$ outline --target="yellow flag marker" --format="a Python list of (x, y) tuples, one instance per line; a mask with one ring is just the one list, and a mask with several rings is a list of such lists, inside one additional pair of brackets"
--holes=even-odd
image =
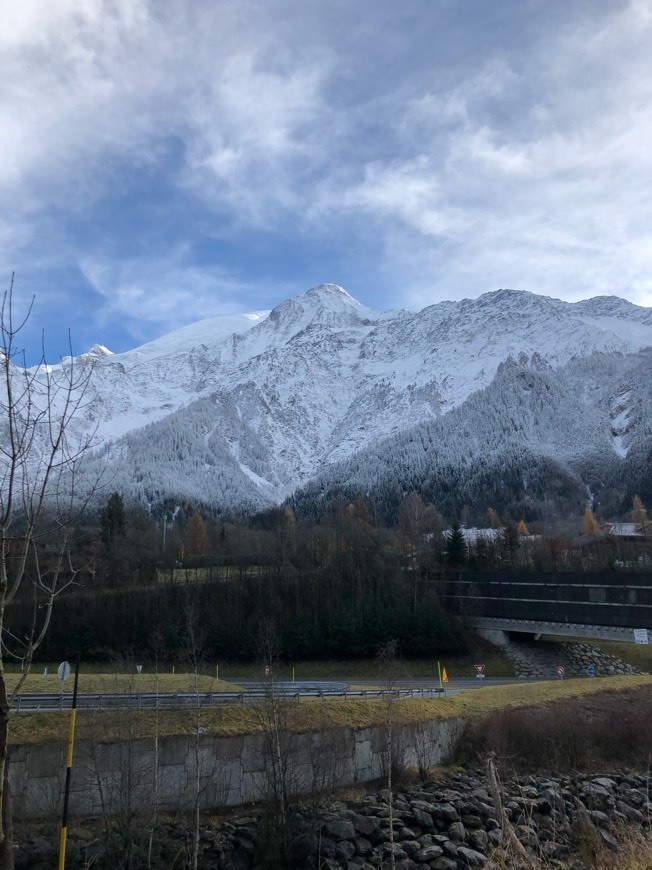
[(448, 678), (445, 666), (443, 669), (442, 681), (445, 683), (449, 682), (448, 681)]

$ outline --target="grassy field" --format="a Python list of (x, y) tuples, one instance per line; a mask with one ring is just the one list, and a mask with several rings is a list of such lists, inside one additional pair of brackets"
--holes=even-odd
[[(475, 663), (484, 663), (487, 677), (514, 677), (514, 664), (503, 655), (499, 649), (476, 635), (468, 637), (469, 653), (459, 656), (434, 656), (428, 659), (401, 660), (400, 667), (403, 676), (415, 678), (431, 678), (438, 683), (438, 660), (442, 668), (446, 668), (449, 678), (476, 677)], [(280, 680), (292, 679), (293, 667), (296, 680), (323, 679), (377, 679), (379, 675), (378, 663), (373, 659), (347, 660), (334, 660), (289, 661), (278, 664), (276, 675)], [(240, 679), (254, 679), (261, 676), (260, 664), (223, 662), (220, 666), (220, 676), (236, 682)]]
[[(87, 673), (80, 671), (78, 692), (106, 694), (115, 693), (192, 692), (213, 692), (239, 691), (239, 687), (229, 682), (209, 676), (195, 675), (191, 673), (135, 674)], [(56, 693), (60, 692), (61, 684), (54, 670), (46, 679), (42, 674), (34, 673), (29, 674), (20, 690), (21, 694)], [(8, 673), (6, 677), (7, 688), (11, 691), (19, 679), (19, 675)], [(69, 693), (73, 692), (74, 680), (72, 674), (65, 684), (65, 692)]]
[[(377, 663), (372, 659), (355, 660), (303, 661), (295, 663), (281, 663), (275, 670), (277, 678), (283, 680), (292, 680), (294, 666), (295, 680), (326, 679), (370, 679), (375, 680), (379, 678), (379, 669)], [(485, 664), (487, 677), (514, 677), (514, 665), (498, 652), (492, 651), (479, 654), (439, 659), (441, 667), (445, 667), (450, 678), (475, 677), (474, 663), (480, 662)], [(438, 659), (401, 660), (397, 669), (404, 678), (431, 678), (438, 684)], [(232, 681), (240, 679), (256, 679), (262, 676), (260, 665), (255, 665), (225, 662), (220, 667), (220, 675)]]
[[(475, 676), (474, 663), (484, 663), (487, 677), (514, 677), (514, 666), (496, 647), (474, 635), (470, 640), (468, 654), (461, 656), (445, 656), (423, 659), (401, 660), (400, 671), (404, 677), (431, 678), (438, 684), (438, 660), (451, 679)], [(293, 674), (296, 680), (327, 679), (379, 679), (379, 668), (375, 659), (333, 660), (283, 661), (276, 666), (275, 673), (278, 680), (292, 680)], [(89, 680), (93, 676), (115, 677), (118, 672), (123, 680), (138, 679), (144, 681), (155, 672), (155, 665), (145, 662), (142, 674), (136, 675), (134, 663), (83, 663), (80, 670), (80, 690), (87, 692), (103, 691), (103, 688), (81, 688), (81, 686), (103, 685)], [(201, 670), (204, 677), (213, 679), (219, 671), (220, 679), (237, 684), (239, 679), (263, 679), (262, 666), (256, 662), (236, 662), (223, 661), (204, 665)], [(60, 687), (57, 675), (58, 663), (40, 663), (33, 665), (26, 692), (58, 692)], [(187, 686), (192, 690), (192, 675), (188, 673), (188, 666), (165, 663), (158, 666), (159, 679), (169, 676), (178, 676), (185, 672), (191, 681)], [(18, 665), (7, 665), (6, 672), (8, 679), (20, 673)], [(66, 691), (72, 691), (73, 679), (72, 674), (66, 683)], [(161, 691), (183, 690), (181, 685)], [(48, 671), (47, 679), (42, 675), (46, 667)], [(120, 691), (108, 687), (105, 691)]]
[[(485, 715), (499, 709), (547, 704), (556, 700), (652, 685), (652, 676), (627, 676), (542, 682), (538, 683), (482, 688), (444, 699), (420, 700), (405, 699), (394, 702), (393, 710), (397, 721), (414, 722), (437, 718), (472, 717)], [(198, 726), (204, 732), (224, 736), (232, 736), (264, 730), (264, 709), (262, 704), (249, 703), (225, 707), (178, 711), (126, 711), (98, 713), (80, 710), (77, 717), (79, 739), (92, 738), (106, 740), (118, 739), (128, 733), (132, 739), (193, 733)], [(288, 727), (299, 732), (328, 727), (364, 728), (385, 721), (387, 713), (385, 703), (377, 701), (312, 700), (288, 702), (286, 708)], [(10, 725), (10, 742), (14, 744), (59, 741), (67, 739), (70, 715), (66, 712), (31, 714), (13, 714)]]
[[(514, 665), (498, 648), (474, 635), (468, 637), (469, 653), (462, 656), (443, 656), (426, 659), (401, 660), (399, 667), (401, 675), (408, 678), (431, 678), (438, 685), (438, 662), (445, 668), (450, 679), (476, 677), (475, 663), (484, 663), (487, 678), (514, 677)], [(346, 660), (328, 660), (290, 661), (280, 662), (276, 667), (275, 676), (280, 680), (341, 679), (355, 682), (356, 679), (379, 680), (379, 667), (374, 659)], [(135, 665), (129, 661), (122, 666), (111, 663), (83, 663), (80, 674), (80, 690), (84, 692), (129, 691), (136, 680), (141, 680), (142, 691), (156, 691), (152, 686), (155, 666), (146, 663), (140, 675), (135, 674)], [(261, 664), (254, 662), (222, 662), (204, 665), (200, 686), (201, 691), (228, 691), (242, 679), (258, 679), (263, 677)], [(652, 673), (652, 645), (638, 645), (631, 643), (590, 640), (592, 644), (632, 665), (636, 669)], [(158, 673), (159, 691), (193, 691), (195, 678), (185, 665), (161, 664)], [(56, 675), (58, 663), (35, 665), (24, 690), (30, 692), (58, 692), (60, 685)], [(576, 641), (590, 642), (583, 638), (573, 638), (546, 636), (545, 640), (561, 643)], [(12, 673), (18, 673), (18, 666), (6, 668), (9, 685)], [(72, 691), (72, 675), (66, 683), (66, 691)], [(44, 666), (48, 668), (48, 678), (43, 679)], [(221, 684), (214, 679), (218, 669)]]

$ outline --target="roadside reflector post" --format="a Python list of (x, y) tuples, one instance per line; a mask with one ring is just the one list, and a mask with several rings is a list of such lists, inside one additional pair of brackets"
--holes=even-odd
[[(65, 864), (68, 811), (74, 746), (77, 702), (80, 657), (78, 654), (76, 665), (71, 714), (66, 773), (60, 842), (59, 861), (58, 870), (64, 870)], [(70, 674), (70, 665), (65, 661), (59, 668), (59, 676), (62, 681), (62, 688), (65, 678)], [(65, 673), (67, 666), (67, 673), (63, 677), (61, 672)]]

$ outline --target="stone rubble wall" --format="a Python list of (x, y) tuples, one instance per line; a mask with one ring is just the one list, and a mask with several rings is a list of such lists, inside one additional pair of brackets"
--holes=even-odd
[[(389, 791), (382, 789), (357, 800), (345, 801), (314, 817), (307, 813), (299, 824), (297, 842), (305, 850), (303, 866), (337, 870), (369, 870), (390, 867), (393, 852), (396, 870), (459, 870), (470, 867), (499, 867), (490, 858), (492, 851), (504, 843), (499, 817), (491, 797), (484, 769), (450, 774), (445, 778), (413, 788), (398, 787), (393, 794), (394, 843), (390, 841)], [(515, 834), (531, 857), (542, 861), (545, 866), (584, 866), (572, 863), (588, 834), (579, 816), (578, 801), (584, 809), (598, 846), (613, 852), (619, 851), (619, 838), (628, 837), (632, 828), (649, 834), (652, 824), (652, 784), (648, 773), (622, 771), (606, 775), (579, 774), (573, 777), (531, 776), (506, 780), (502, 786), (503, 806)], [(250, 856), (255, 853), (261, 815), (253, 814), (221, 824), (207, 841), (204, 855), (209, 867), (215, 858), (218, 866), (250, 868)]]
[[(136, 806), (143, 801), (150, 806), (156, 794), (161, 811), (185, 811), (193, 809), (199, 784), (201, 809), (249, 804), (264, 799), (270, 792), (268, 778), (269, 736), (261, 732), (234, 737), (218, 737), (206, 734), (160, 738), (157, 747), (153, 738), (119, 743), (80, 741), (76, 743), (71, 778), (70, 813), (75, 816), (120, 814), (127, 803)], [(281, 750), (288, 763), (290, 791), (299, 795), (378, 780), (386, 769), (388, 759), (386, 733), (382, 726), (363, 729), (340, 728), (302, 734), (283, 734)], [(17, 819), (42, 817), (59, 818), (66, 770), (67, 744), (56, 744), (12, 746), (10, 751), (9, 772), (14, 814)], [(431, 768), (445, 762), (451, 755), (464, 727), (458, 718), (395, 726), (395, 764), (402, 769)]]
[(544, 641), (516, 641), (506, 638), (499, 642), (500, 649), (515, 664), (515, 676), (522, 678), (548, 678), (557, 676), (557, 668), (561, 666), (565, 669), (565, 677), (586, 676), (588, 667), (593, 667), (597, 676), (639, 673), (643, 673), (614, 656), (597, 647), (585, 642), (562, 642), (548, 643)]
[[(318, 867), (322, 870), (390, 870), (393, 861), (396, 870), (463, 870), (472, 866), (486, 870), (523, 866), (511, 849), (504, 852), (505, 840), (499, 813), (494, 805), (484, 768), (452, 772), (417, 785), (400, 784), (394, 787), (391, 814), (388, 789), (376, 789), (356, 799), (338, 800), (326, 797), (316, 804), (310, 802), (293, 813), (289, 864), (295, 870)], [(582, 859), (588, 848), (594, 856), (593, 866), (601, 866), (600, 851), (611, 854), (610, 866), (618, 866), (619, 854), (637, 836), (650, 838), (652, 827), (652, 785), (648, 771), (608, 771), (563, 776), (555, 774), (506, 778), (500, 787), (503, 806), (512, 831), (537, 866), (565, 868), (588, 866)], [(253, 806), (241, 814), (219, 819), (202, 818), (199, 847), (199, 866), (251, 870), (270, 849), (268, 820), (263, 807)], [(157, 853), (151, 865), (154, 870), (167, 870), (188, 853), (188, 820), (162, 820), (156, 828)], [(52, 867), (56, 863), (55, 847), (36, 833), (23, 839), (16, 857), (16, 870)], [(87, 866), (83, 861), (88, 842), (74, 823), (69, 834), (68, 853), (75, 867)], [(101, 868), (112, 867), (111, 854), (95, 842)], [(146, 839), (143, 835), (139, 854), (144, 859), (147, 854)], [(136, 820), (135, 839), (143, 831)]]

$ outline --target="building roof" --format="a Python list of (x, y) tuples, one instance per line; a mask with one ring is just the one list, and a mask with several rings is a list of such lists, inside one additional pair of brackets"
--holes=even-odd
[(618, 537), (628, 537), (643, 538), (647, 535), (644, 529), (640, 524), (634, 523), (612, 523), (608, 525), (609, 534)]

